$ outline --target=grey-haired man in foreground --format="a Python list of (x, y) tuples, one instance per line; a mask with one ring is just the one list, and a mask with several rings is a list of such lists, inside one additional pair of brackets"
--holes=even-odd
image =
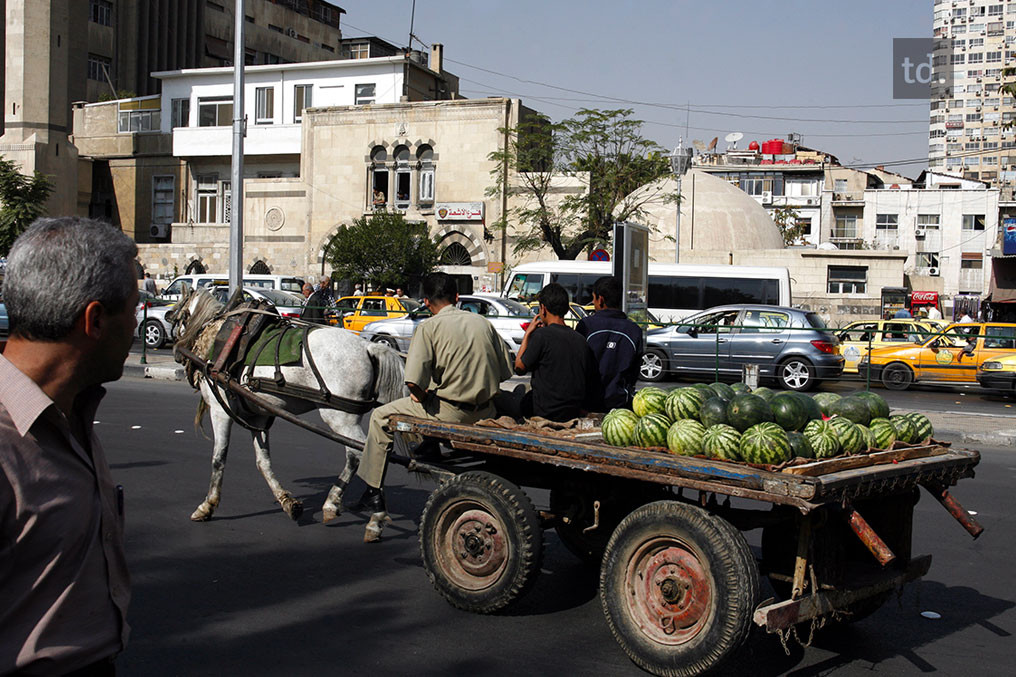
[(124, 554), (122, 497), (114, 486), (104, 453), (91, 425), (104, 391), (100, 384), (119, 379), (136, 329), (135, 310), (139, 297), (135, 264), (136, 246), (126, 235), (106, 223), (74, 217), (37, 220), (15, 243), (8, 258), (4, 296), (10, 320), (10, 337), (0, 361), (0, 674), (39, 675), (114, 675), (113, 659), (126, 645), (129, 630), (125, 617), (130, 595), (130, 583)]

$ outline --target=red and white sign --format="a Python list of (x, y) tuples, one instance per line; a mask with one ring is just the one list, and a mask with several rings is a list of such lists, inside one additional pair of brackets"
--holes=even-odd
[(938, 299), (938, 292), (928, 291), (914, 291), (911, 295), (911, 304), (928, 304), (937, 305)]
[(435, 208), (435, 212), (439, 220), (476, 221), (483, 221), (484, 215), (484, 202), (471, 202), (469, 203), (436, 203)]

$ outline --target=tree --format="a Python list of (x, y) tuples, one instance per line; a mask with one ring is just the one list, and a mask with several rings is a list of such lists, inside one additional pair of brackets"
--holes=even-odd
[(406, 287), (409, 280), (418, 278), (432, 271), (438, 260), (437, 245), (429, 236), (426, 223), (406, 221), (400, 213), (377, 212), (369, 216), (356, 219), (351, 226), (343, 226), (327, 244), (325, 257), (340, 278), (354, 280), (364, 280), (378, 287)]
[[(631, 118), (631, 109), (602, 110), (582, 109), (572, 118), (556, 124), (541, 114), (520, 121), (518, 127), (500, 130), (507, 136), (507, 146), (487, 156), (497, 164), (491, 172), (494, 183), (486, 192), (488, 196), (500, 197), (507, 191), (509, 209), (495, 226), (505, 230), (510, 222), (517, 230), (513, 252), (517, 255), (549, 245), (560, 259), (573, 259), (585, 249), (610, 242), (612, 225), (615, 221), (636, 220), (645, 213), (645, 205), (662, 199), (673, 202), (678, 196), (664, 194), (658, 190), (641, 191), (637, 196), (631, 195), (635, 190), (671, 173), (663, 147), (641, 136), (642, 122)], [(560, 197), (562, 181), (587, 178), (588, 184), (582, 194), (566, 193)]]
[(803, 244), (803, 237), (805, 233), (805, 228), (806, 222), (799, 220), (799, 214), (791, 206), (780, 206), (775, 209), (772, 215), (772, 218), (783, 236), (784, 244), (787, 246), (798, 244)]
[(53, 189), (50, 179), (36, 170), (31, 177), (21, 174), (13, 161), (0, 158), (0, 256), (7, 256), (15, 240), (23, 232), (39, 217), (45, 213), (45, 204)]

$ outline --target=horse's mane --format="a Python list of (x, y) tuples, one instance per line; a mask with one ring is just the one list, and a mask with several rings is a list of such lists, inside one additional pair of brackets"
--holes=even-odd
[(184, 346), (191, 346), (205, 327), (205, 325), (222, 311), (224, 304), (218, 301), (209, 291), (203, 289), (192, 293), (179, 301), (178, 308), (182, 309), (193, 302), (193, 308), (186, 319), (186, 328), (177, 339), (178, 343)]

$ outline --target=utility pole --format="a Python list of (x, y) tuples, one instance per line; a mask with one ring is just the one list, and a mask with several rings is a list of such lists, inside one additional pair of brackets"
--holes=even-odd
[(244, 141), (246, 122), (244, 112), (245, 19), (245, 0), (235, 0), (234, 65), (233, 117), (232, 124), (232, 153), (230, 197), (229, 291), (231, 296), (242, 284), (243, 254), (243, 214), (244, 206), (243, 193), (243, 163)]
[(675, 254), (674, 263), (680, 263), (680, 240), (681, 206), (682, 199), (681, 192), (683, 175), (687, 172), (691, 162), (692, 152), (691, 148), (683, 149), (683, 136), (678, 143), (670, 157), (671, 167), (675, 175), (678, 194), (675, 229)]

